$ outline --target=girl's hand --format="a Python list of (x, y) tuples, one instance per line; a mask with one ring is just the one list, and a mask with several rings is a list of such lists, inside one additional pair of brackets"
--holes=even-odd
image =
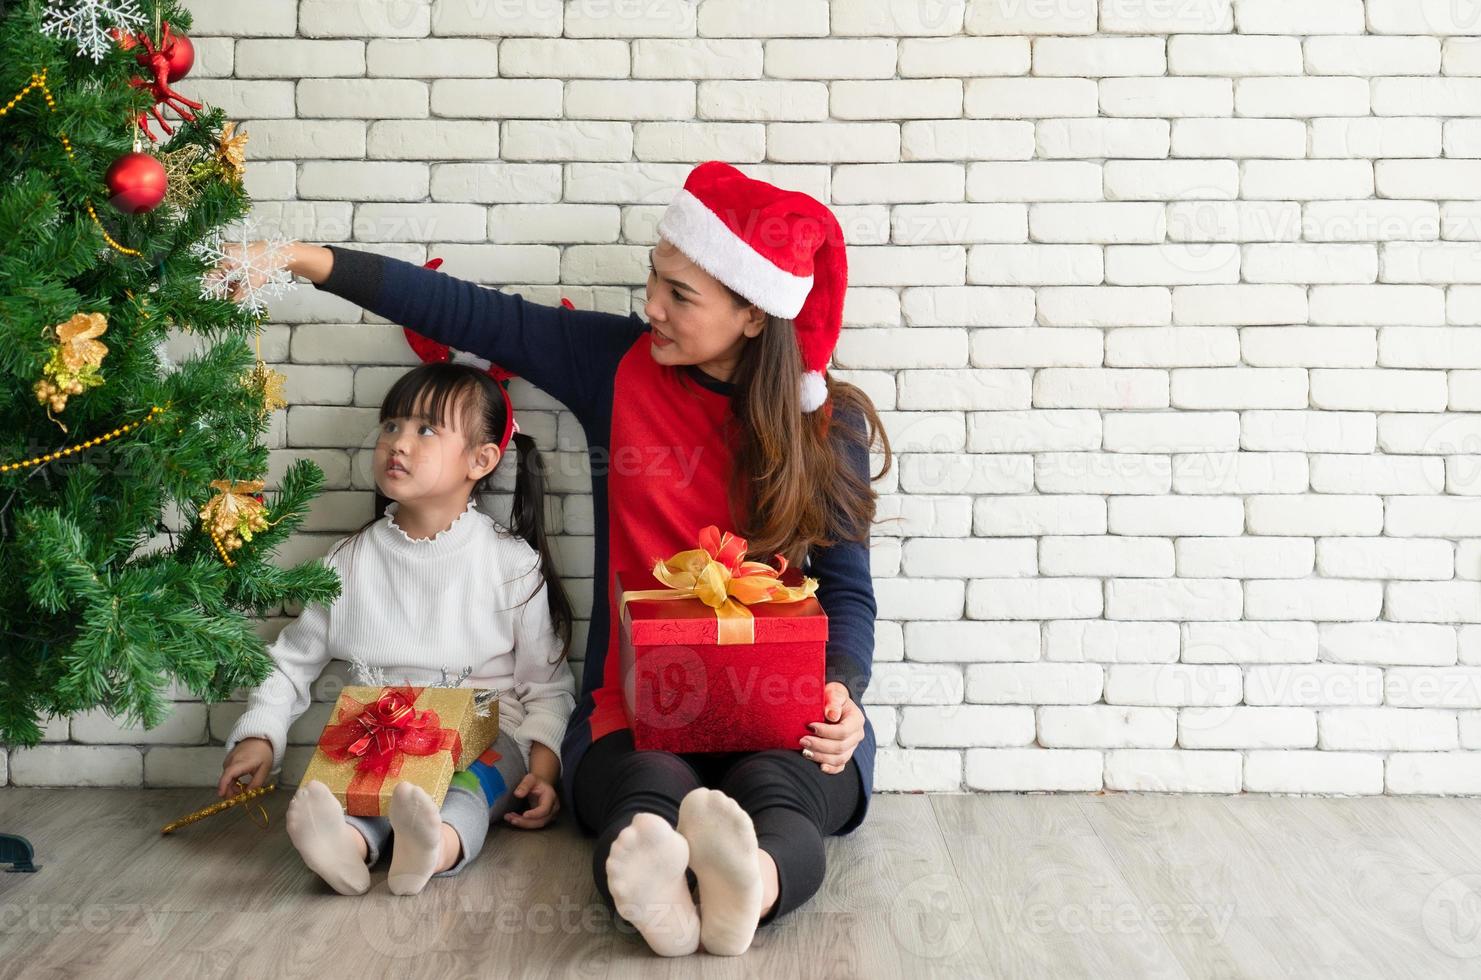
[(842, 772), (847, 762), (864, 736), (864, 713), (849, 696), (847, 687), (839, 682), (829, 682), (824, 687), (826, 701), (824, 712), (826, 722), (816, 722), (808, 724), (814, 735), (803, 737), (800, 742), (804, 756), (819, 764), (823, 772), (831, 774)]
[(557, 792), (551, 782), (534, 773), (528, 773), (521, 781), (514, 791), (514, 795), (519, 798), (530, 797), (534, 802), (533, 806), (521, 813), (517, 813), (511, 810), (505, 813), (505, 820), (514, 826), (524, 829), (538, 829), (547, 825), (553, 820), (560, 808)]
[[(218, 796), (224, 798), (252, 788), (257, 788), (264, 784), (271, 770), (274, 754), (271, 742), (261, 737), (247, 737), (238, 742), (224, 762), (222, 775), (218, 785)], [(250, 776), (250, 781), (245, 785), (236, 784), (241, 776)]]

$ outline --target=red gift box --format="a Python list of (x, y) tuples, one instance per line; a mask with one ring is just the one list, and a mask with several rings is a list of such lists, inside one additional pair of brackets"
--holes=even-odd
[[(732, 598), (723, 611), (697, 597), (669, 598), (629, 598), (629, 593), (667, 590), (653, 572), (627, 570), (616, 574), (625, 705), (636, 748), (685, 752), (751, 751), (776, 748), (796, 751), (809, 723), (823, 719), (827, 617), (812, 594), (795, 601), (761, 601), (743, 605)], [(794, 572), (788, 576), (784, 561), (780, 583), (792, 587), (803, 578)], [(724, 543), (738, 542), (743, 554), (745, 541), (726, 535)]]

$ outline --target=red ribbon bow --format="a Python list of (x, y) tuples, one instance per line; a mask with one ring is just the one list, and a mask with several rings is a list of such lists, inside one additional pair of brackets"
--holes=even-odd
[(373, 777), (376, 788), (388, 777), (398, 773), (406, 755), (426, 756), (450, 749), (455, 760), (461, 755), (461, 739), (457, 730), (442, 728), (436, 710), (417, 711), (414, 706), (421, 689), (404, 686), (388, 689), (373, 702), (362, 704), (349, 695), (343, 695), (354, 707), (341, 710), (337, 720), (326, 727), (319, 745), (333, 761), (342, 762), (358, 756), (354, 789), (366, 789), (360, 775)]

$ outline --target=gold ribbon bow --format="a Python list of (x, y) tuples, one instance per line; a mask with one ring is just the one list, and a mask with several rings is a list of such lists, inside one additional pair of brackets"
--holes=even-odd
[(711, 524), (699, 532), (700, 548), (677, 553), (668, 559), (656, 559), (653, 576), (670, 588), (624, 592), (622, 599), (623, 611), (629, 601), (697, 598), (715, 610), (718, 621), (718, 644), (747, 644), (755, 642), (754, 617), (748, 606), (766, 602), (787, 603), (800, 601), (816, 594), (817, 578), (804, 577), (802, 586), (786, 586), (779, 579), (789, 566), (786, 557), (776, 554), (780, 568), (756, 561), (746, 561), (747, 541), (729, 532), (720, 532), (717, 526)]

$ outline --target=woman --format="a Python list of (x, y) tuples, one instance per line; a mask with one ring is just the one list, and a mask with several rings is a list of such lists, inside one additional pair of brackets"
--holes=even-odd
[[(296, 245), (289, 249), (289, 270), (394, 322), (507, 368), (564, 403), (585, 427), (592, 464), (596, 553), (592, 615), (579, 701), (562, 746), (562, 794), (584, 832), (597, 837), (592, 869), (599, 892), (663, 956), (705, 950), (734, 955), (748, 948), (756, 928), (807, 901), (824, 879), (824, 836), (851, 832), (864, 820), (873, 783), (874, 732), (859, 703), (871, 675), (875, 613), (868, 549), (876, 495), (870, 484), (869, 449), (878, 439), (888, 472), (891, 450), (875, 409), (863, 391), (824, 374), (840, 330), (847, 271), (842, 231), (832, 213), (816, 199), (749, 178), (719, 160), (696, 165), (659, 222), (642, 318), (539, 305), (408, 263), (346, 248)], [(613, 571), (652, 568), (652, 558), (693, 547), (697, 530), (711, 523), (749, 539), (749, 556), (767, 560), (778, 553), (820, 580), (816, 596), (829, 618), (824, 715), (794, 751), (680, 754), (635, 750), (622, 706)], [(690, 894), (690, 873), (699, 893), (698, 909)]]

